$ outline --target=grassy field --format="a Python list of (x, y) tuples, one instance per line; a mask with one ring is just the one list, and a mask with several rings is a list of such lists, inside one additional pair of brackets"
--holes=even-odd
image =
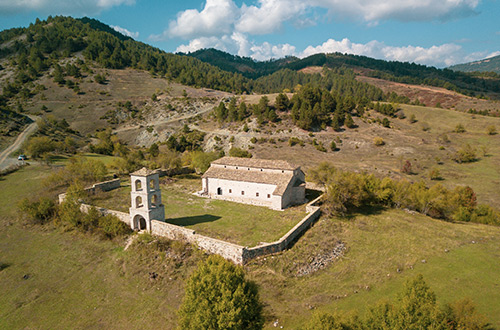
[[(176, 178), (162, 184), (162, 200), (165, 207), (166, 221), (173, 224), (194, 229), (198, 233), (245, 246), (255, 246), (262, 242), (272, 242), (280, 238), (306, 215), (305, 205), (290, 208), (283, 211), (275, 211), (268, 208), (197, 197), (193, 193), (201, 189), (201, 178), (194, 176)], [(117, 190), (97, 195), (91, 203), (95, 205), (127, 212), (130, 205), (130, 187), (127, 181), (127, 186)]]
[[(287, 329), (300, 329), (314, 310), (337, 311), (359, 310), (361, 315), (367, 307), (381, 299), (393, 299), (405, 280), (422, 273), (442, 304), (469, 296), (497, 329), (500, 322), (500, 228), (474, 224), (452, 224), (397, 210), (389, 210), (367, 215), (358, 215), (348, 220), (322, 218), (289, 250), (277, 255), (257, 259), (245, 267), (249, 277), (256, 281), (265, 304), (266, 328), (271, 329), (276, 318)], [(28, 226), (16, 213), (16, 202), (28, 193), (41, 194), (40, 180), (52, 171), (48, 167), (33, 165), (7, 176), (0, 181), (0, 263), (4, 265), (0, 271), (0, 329), (32, 328), (37, 329), (61, 328), (84, 329), (132, 329), (175, 328), (176, 311), (182, 299), (184, 281), (199, 260), (203, 259), (202, 253), (187, 249), (187, 256), (181, 258), (171, 252), (167, 256), (150, 243), (124, 251), (124, 240), (105, 241), (89, 234), (67, 231), (51, 226)], [(297, 277), (297, 271), (308, 264), (315, 256), (330, 251), (338, 241), (345, 242), (347, 249), (344, 256), (327, 267), (310, 275)], [(197, 183), (187, 179), (167, 184), (172, 192), (191, 191)], [(155, 279), (150, 278), (152, 271), (159, 276)]]
[[(394, 299), (406, 280), (421, 273), (437, 295), (441, 304), (469, 296), (496, 327), (500, 326), (500, 228), (473, 224), (452, 224), (418, 215), (412, 215), (399, 210), (391, 210), (367, 216), (362, 214), (350, 220), (326, 219), (321, 220), (301, 238), (293, 248), (278, 255), (257, 260), (248, 265), (250, 275), (261, 285), (261, 292), (273, 315), (286, 328), (298, 329), (305, 322), (314, 310), (329, 311), (359, 311), (362, 316), (365, 309), (383, 299)], [(347, 253), (328, 267), (309, 276), (297, 277), (297, 271), (315, 256), (333, 248), (338, 240), (347, 245)]]

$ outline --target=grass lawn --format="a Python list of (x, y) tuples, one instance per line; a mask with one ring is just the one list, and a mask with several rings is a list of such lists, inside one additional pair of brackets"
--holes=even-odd
[[(194, 229), (197, 233), (224, 240), (245, 246), (255, 246), (262, 242), (272, 242), (277, 240), (300, 221), (306, 214), (305, 205), (290, 208), (284, 211), (275, 211), (267, 208), (225, 201), (202, 198), (193, 195), (192, 193), (201, 189), (201, 181), (197, 176), (177, 177), (172, 182), (162, 183), (162, 198), (166, 213), (166, 221), (173, 224)], [(123, 188), (113, 191), (99, 194), (93, 199), (92, 204), (103, 207), (127, 212), (130, 205), (130, 187), (128, 181)]]

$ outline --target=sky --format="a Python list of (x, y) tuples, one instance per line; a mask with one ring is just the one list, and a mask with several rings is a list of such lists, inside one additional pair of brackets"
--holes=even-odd
[(287, 56), (305, 57), (317, 53), (329, 53), (336, 52), (363, 55), (379, 59), (412, 62), (443, 68), (455, 64), (463, 63), (500, 55), (500, 0), (235, 0), (53, 0), (0, 0), (0, 30), (16, 27), (26, 27), (37, 18), (44, 19), (50, 15), (69, 15), (75, 17), (92, 17), (139, 41), (152, 45), (168, 52), (191, 52), (203, 48), (215, 48), (234, 54), (260, 60), (278, 59)]

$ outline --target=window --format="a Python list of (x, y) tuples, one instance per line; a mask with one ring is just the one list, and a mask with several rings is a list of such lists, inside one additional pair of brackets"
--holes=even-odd
[(135, 181), (135, 190), (137, 191), (141, 191), (142, 189), (142, 183), (139, 179)]
[(226, 165), (224, 165), (224, 168), (226, 168)]
[(137, 196), (135, 202), (136, 200), (136, 208), (141, 208), (143, 206), (142, 202), (142, 198), (141, 196)]
[(151, 201), (152, 207), (154, 207), (158, 206), (158, 196), (156, 195), (152, 195), (152, 197)]
[(222, 195), (222, 189), (223, 188), (219, 187), (217, 189), (217, 195)]
[(244, 191), (241, 191), (241, 195), (244, 195)]
[(250, 170), (250, 168), (247, 168), (247, 170)]
[(150, 189), (151, 190), (155, 190), (155, 183), (154, 179), (151, 179), (149, 183)]
[(229, 189), (229, 193), (232, 193), (232, 189)]
[(260, 171), (263, 171), (263, 169), (260, 169)]
[(267, 198), (270, 198), (272, 196), (269, 194), (267, 194)]
[(259, 193), (257, 191), (256, 193), (256, 197), (259, 197)]
[(237, 165), (236, 168), (237, 169), (238, 169)]
[(282, 173), (284, 173), (284, 170), (282, 170)]

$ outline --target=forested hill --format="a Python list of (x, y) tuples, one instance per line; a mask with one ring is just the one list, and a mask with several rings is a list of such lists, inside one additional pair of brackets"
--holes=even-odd
[(17, 71), (14, 83), (19, 86), (8, 86), (9, 92), (14, 92), (27, 82), (35, 80), (58, 64), (60, 60), (81, 53), (86, 61), (92, 61), (105, 68), (115, 69), (132, 68), (148, 71), (156, 75), (165, 77), (186, 85), (211, 88), (226, 91), (243, 92), (252, 90), (252, 82), (240, 74), (227, 72), (192, 57), (171, 54), (132, 39), (121, 34), (110, 27), (98, 21), (86, 18), (76, 19), (69, 17), (56, 16), (43, 21), (37, 19), (35, 23), (26, 28), (18, 28), (0, 31), (0, 59), (9, 58)]
[(237, 55), (233, 55), (216, 49), (211, 48), (209, 49), (202, 49), (185, 55), (193, 57), (218, 67), (226, 71), (240, 73), (246, 77), (254, 79), (271, 74), (281, 69), (287, 68), (287, 64), (298, 61), (299, 59), (295, 57), (286, 57), (278, 60), (262, 61), (256, 61), (248, 57), (242, 57)]
[(337, 53), (329, 54), (317, 54), (301, 59), (291, 57), (286, 59), (257, 62), (250, 59), (232, 55), (211, 49), (203, 49), (188, 55), (226, 70), (239, 73), (249, 77), (264, 76), (283, 69), (288, 69), (296, 71), (313, 66), (325, 66), (329, 68), (342, 68), (363, 69), (363, 74), (374, 77), (404, 83), (442, 87), (469, 95), (475, 95), (500, 92), (500, 77), (490, 77), (486, 78), (479, 76), (455, 71), (448, 69), (438, 69), (434, 67), (404, 62), (378, 60), (369, 57)]
[(469, 72), (492, 72), (500, 75), (500, 55), (498, 56), (489, 58), (478, 61), (462, 64), (451, 66), (449, 69), (456, 71)]

